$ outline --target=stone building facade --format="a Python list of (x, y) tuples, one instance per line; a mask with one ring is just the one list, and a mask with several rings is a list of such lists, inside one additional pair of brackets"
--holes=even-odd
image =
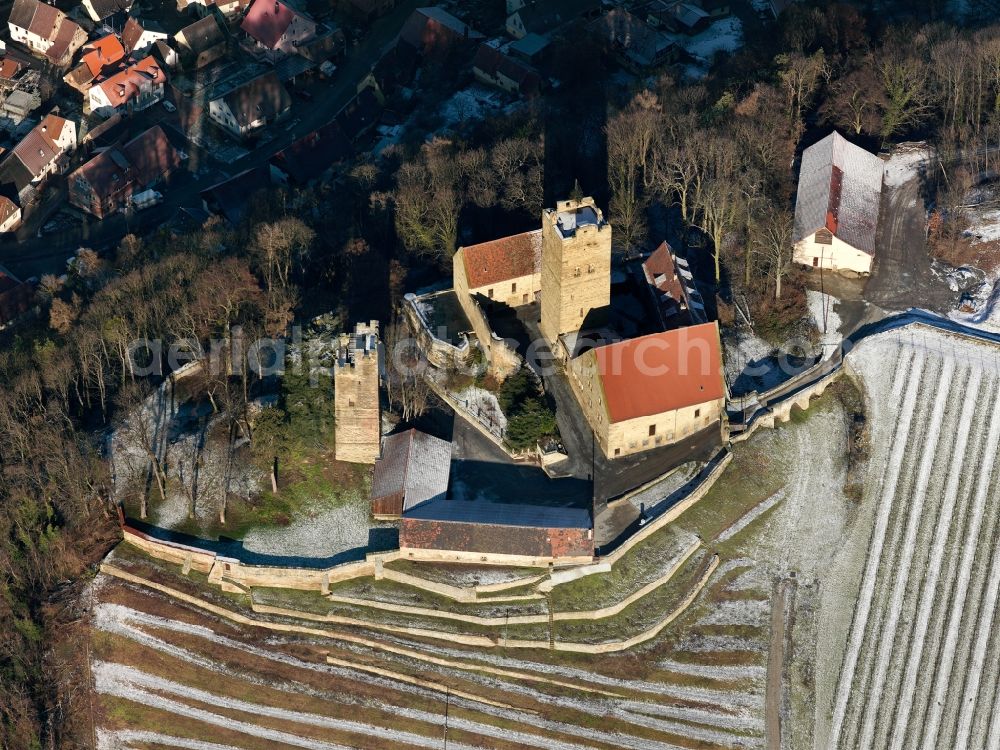
[(611, 228), (591, 197), (578, 200), (558, 201), (555, 209), (545, 209), (542, 218), (541, 306), (541, 333), (554, 346), (561, 335), (601, 324), (601, 314), (610, 306), (611, 266)]
[(570, 360), (567, 370), (572, 388), (604, 454), (610, 458), (621, 457), (675, 443), (712, 426), (721, 429), (726, 394), (721, 361), (721, 345), (717, 323), (712, 322), (649, 335), (596, 347)]
[(335, 402), (335, 458), (340, 461), (372, 464), (378, 459), (380, 452), (379, 352), (378, 321), (371, 321), (367, 324), (357, 323), (354, 333), (342, 335), (339, 344), (334, 374)]

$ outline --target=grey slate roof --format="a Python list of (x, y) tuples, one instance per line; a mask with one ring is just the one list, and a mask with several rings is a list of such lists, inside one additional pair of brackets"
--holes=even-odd
[(825, 226), (848, 245), (874, 256), (884, 166), (881, 159), (848, 141), (835, 131), (827, 137), (806, 149), (802, 156), (796, 203), (793, 241), (797, 242)]
[(387, 437), (383, 443), (382, 454), (375, 467), (371, 493), (372, 499), (404, 492), (403, 508), (404, 512), (426, 501), (445, 496), (448, 486), (452, 448), (451, 443), (414, 429)]

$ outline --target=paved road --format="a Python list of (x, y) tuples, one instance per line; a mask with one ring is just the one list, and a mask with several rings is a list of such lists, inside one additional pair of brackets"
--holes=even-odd
[(953, 306), (956, 296), (931, 270), (931, 261), (925, 235), (926, 218), (923, 176), (917, 175), (902, 186), (895, 188), (887, 186), (883, 193), (873, 272), (865, 287), (864, 295), (867, 300), (884, 309), (891, 310), (907, 309), (915, 304), (934, 311), (947, 311)]
[(230, 176), (244, 170), (264, 164), (276, 153), (294, 141), (328, 122), (356, 94), (357, 86), (398, 33), (412, 10), (421, 4), (415, 0), (402, 0), (392, 12), (375, 23), (372, 30), (356, 48), (350, 51), (341, 65), (332, 84), (301, 113), (299, 122), (290, 128), (283, 122), (272, 128), (275, 138), (234, 162), (218, 165), (219, 169), (199, 178), (189, 175), (180, 176), (168, 193), (163, 203), (129, 217), (119, 214), (101, 221), (90, 221), (82, 226), (20, 241), (12, 240), (0, 243), (0, 263), (22, 278), (60, 272), (65, 268), (65, 261), (80, 245), (102, 248), (115, 245), (126, 233), (147, 231), (168, 221), (180, 207), (200, 205), (199, 193), (219, 180), (222, 173)]

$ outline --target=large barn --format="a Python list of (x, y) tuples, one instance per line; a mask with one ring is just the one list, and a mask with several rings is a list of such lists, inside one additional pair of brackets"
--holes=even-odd
[(802, 157), (795, 211), (793, 261), (810, 267), (866, 274), (870, 273), (874, 255), (884, 167), (880, 158), (849, 142), (836, 131), (805, 150)]

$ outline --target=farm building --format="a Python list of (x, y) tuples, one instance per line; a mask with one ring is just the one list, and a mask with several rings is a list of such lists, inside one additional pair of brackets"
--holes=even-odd
[(851, 143), (835, 131), (803, 152), (797, 193), (793, 239), (794, 245), (793, 261), (809, 267), (866, 274), (870, 273), (874, 254), (883, 175), (883, 163), (878, 157)]
[(404, 558), (435, 561), (456, 561), (495, 564), (541, 565), (556, 561), (563, 563), (588, 563), (595, 553), (590, 512), (585, 508), (545, 506), (439, 499), (422, 503), (404, 514), (400, 523), (400, 549)]
[(375, 466), (371, 492), (372, 512), (376, 518), (397, 518), (422, 503), (444, 497), (447, 493), (452, 449), (451, 443), (415, 429), (384, 438), (382, 454)]
[(581, 353), (570, 361), (568, 369), (570, 383), (603, 452), (609, 457), (621, 457), (676, 442), (721, 422), (726, 394), (722, 371), (721, 344), (717, 323), (711, 322), (602, 345)]

